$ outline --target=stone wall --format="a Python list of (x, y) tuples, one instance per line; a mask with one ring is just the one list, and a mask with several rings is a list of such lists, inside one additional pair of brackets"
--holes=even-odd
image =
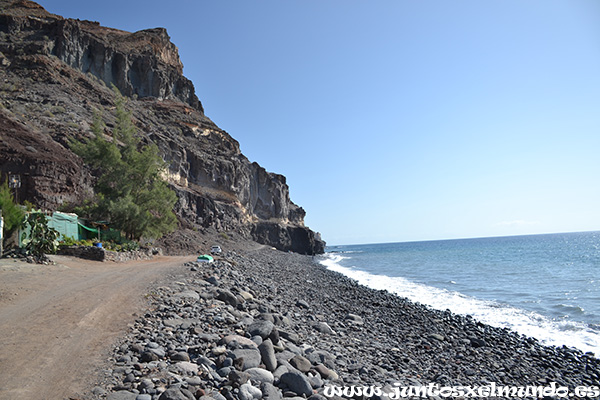
[(162, 256), (162, 249), (158, 248), (150, 248), (146, 249), (142, 249), (135, 251), (116, 252), (112, 251), (104, 250), (105, 257), (104, 261), (123, 262), (138, 260), (147, 260), (151, 259), (156, 256)]
[(97, 261), (101, 261), (124, 262), (138, 260), (147, 260), (151, 259), (155, 256), (162, 256), (162, 249), (156, 248), (141, 249), (137, 251), (116, 252), (93, 246), (69, 246), (67, 247), (63, 247), (59, 250), (59, 254), (64, 255), (72, 256), (85, 259)]

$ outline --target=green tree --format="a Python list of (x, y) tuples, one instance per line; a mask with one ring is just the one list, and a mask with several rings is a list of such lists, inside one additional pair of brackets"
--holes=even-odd
[(159, 237), (174, 230), (177, 224), (177, 219), (173, 212), (173, 208), (177, 200), (176, 194), (161, 177), (167, 166), (160, 156), (157, 146), (153, 143), (143, 145), (132, 122), (131, 115), (125, 108), (125, 99), (116, 92), (116, 121), (111, 140), (106, 139), (103, 133), (105, 125), (97, 114), (92, 127), (94, 138), (82, 143), (78, 142), (72, 144), (72, 150), (83, 158), (90, 166), (98, 177), (96, 186), (97, 202), (89, 210), (94, 218), (108, 219), (112, 226), (123, 231), (129, 239), (138, 240), (142, 237)]
[(8, 181), (4, 181), (0, 186), (0, 210), (2, 210), (2, 215), (4, 219), (4, 233), (3, 237), (6, 238), (10, 236), (23, 222), (25, 215), (24, 210), (14, 202), (14, 198), (8, 185)]

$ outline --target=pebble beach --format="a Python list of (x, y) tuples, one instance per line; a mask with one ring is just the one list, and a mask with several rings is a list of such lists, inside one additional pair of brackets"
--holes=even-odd
[[(600, 386), (600, 361), (592, 354), (571, 348), (542, 346), (538, 341), (505, 329), (491, 327), (469, 317), (431, 309), (385, 291), (369, 289), (342, 275), (328, 270), (312, 257), (277, 251), (267, 247), (251, 250), (227, 251), (211, 263), (186, 263), (181, 270), (148, 290), (148, 310), (131, 322), (129, 330), (116, 345), (89, 396), (95, 399), (168, 400), (173, 399), (238, 400), (297, 398), (326, 399), (330, 387), (378, 387), (390, 393), (394, 387), (435, 385), (479, 387), (491, 384), (507, 386), (558, 386), (570, 388)], [(363, 398), (367, 395), (342, 396), (332, 398), (346, 397)], [(376, 393), (375, 398), (387, 398)]]

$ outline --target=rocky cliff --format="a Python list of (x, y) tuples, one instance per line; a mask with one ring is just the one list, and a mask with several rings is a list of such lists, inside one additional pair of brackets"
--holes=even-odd
[(19, 201), (26, 199), (44, 208), (55, 209), (66, 202), (78, 203), (90, 195), (93, 178), (67, 146), (70, 138), (82, 138), (89, 134), (94, 112), (101, 112), (109, 130), (114, 120), (111, 109), (114, 105), (113, 85), (129, 99), (127, 105), (144, 140), (156, 143), (170, 167), (167, 179), (178, 194), (177, 213), (183, 226), (195, 230), (210, 229), (238, 234), (281, 249), (310, 254), (323, 252), (324, 245), (319, 236), (304, 226), (305, 211), (291, 201), (285, 177), (267, 171), (256, 163), (251, 163), (240, 151), (238, 142), (206, 117), (191, 82), (182, 75), (183, 67), (176, 47), (162, 27), (133, 33), (102, 27), (96, 22), (67, 19), (49, 13), (37, 4), (26, 0), (0, 0), (0, 164), (2, 175), (19, 174), (23, 183), (19, 191)]

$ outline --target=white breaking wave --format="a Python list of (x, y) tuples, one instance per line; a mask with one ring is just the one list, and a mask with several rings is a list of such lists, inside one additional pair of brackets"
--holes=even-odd
[(496, 302), (478, 299), (457, 292), (412, 282), (404, 278), (373, 274), (357, 269), (345, 267), (339, 264), (342, 260), (350, 258), (338, 253), (328, 253), (319, 262), (328, 269), (342, 274), (355, 280), (359, 283), (373, 289), (387, 291), (438, 310), (449, 310), (455, 314), (469, 315), (479, 321), (492, 326), (503, 328), (508, 328), (521, 334), (538, 339), (542, 344), (560, 346), (565, 345), (579, 349), (585, 352), (591, 351), (600, 356), (600, 335), (582, 323), (567, 321), (555, 321), (540, 314)]

